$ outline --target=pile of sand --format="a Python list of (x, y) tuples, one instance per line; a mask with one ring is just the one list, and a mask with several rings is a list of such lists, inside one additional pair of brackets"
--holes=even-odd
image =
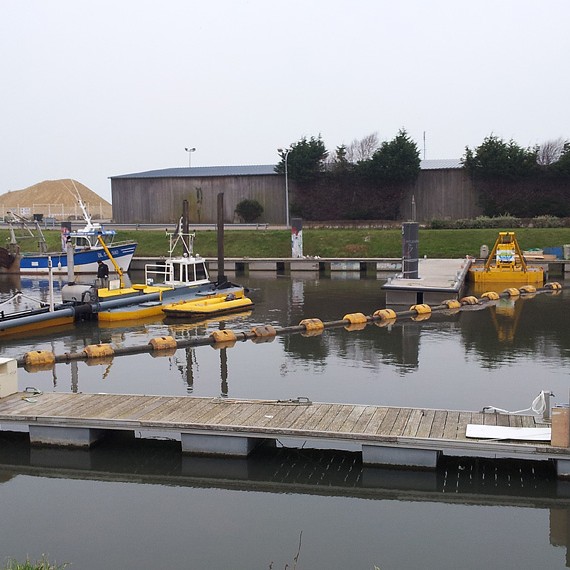
[(81, 218), (81, 212), (77, 205), (77, 191), (82, 200), (87, 206), (88, 211), (93, 219), (112, 219), (112, 207), (110, 203), (81, 183), (70, 179), (63, 180), (52, 180), (44, 181), (24, 189), (8, 192), (0, 195), (0, 209), (29, 208), (33, 214), (49, 215), (48, 205), (51, 205), (51, 211), (61, 211), (61, 204), (65, 213), (70, 216), (75, 210)]

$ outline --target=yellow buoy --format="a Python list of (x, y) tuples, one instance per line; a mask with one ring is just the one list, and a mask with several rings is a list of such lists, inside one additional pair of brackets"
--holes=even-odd
[(53, 352), (44, 350), (38, 350), (36, 351), (32, 351), (25, 354), (24, 361), (26, 366), (42, 366), (51, 365), (55, 363), (55, 356)]
[(114, 351), (113, 347), (109, 344), (97, 344), (95, 345), (89, 345), (84, 348), (83, 351), (88, 358), (98, 358), (112, 356), (114, 355)]

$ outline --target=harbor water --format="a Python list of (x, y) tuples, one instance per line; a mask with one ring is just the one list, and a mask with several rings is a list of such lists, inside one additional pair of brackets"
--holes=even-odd
[[(298, 569), (493, 568), (570, 568), (567, 546), (570, 536), (570, 483), (558, 481), (548, 466), (497, 465), (454, 458), (444, 461), (436, 472), (392, 471), (362, 466), (355, 450), (311, 450), (306, 442), (286, 441), (241, 460), (199, 459), (181, 455), (176, 442), (146, 442), (119, 435), (89, 451), (29, 448), (22, 434), (1, 434), (0, 439), (0, 500), (4, 515), (0, 520), (0, 560), (48, 557), (80, 569), (181, 567), (185, 568)], [(208, 346), (178, 350), (169, 356), (135, 355), (101, 361), (60, 364), (51, 370), (19, 371), (20, 389), (31, 386), (43, 391), (178, 395), (262, 399), (308, 398), (312, 401), (474, 410), (490, 405), (510, 411), (527, 409), (542, 389), (555, 393), (554, 404), (569, 402), (570, 294), (563, 292), (500, 302), (488, 308), (435, 315), (422, 322), (404, 318), (387, 327), (369, 325), (363, 330), (327, 329), (321, 336), (283, 335), (268, 343), (239, 342), (232, 348), (219, 350)], [(341, 272), (325, 278), (314, 274), (229, 276), (250, 289), (254, 310), (195, 323), (162, 319), (102, 326), (91, 322), (1, 341), (0, 357), (19, 357), (30, 350), (50, 350), (58, 354), (81, 350), (85, 345), (106, 342), (119, 346), (141, 345), (156, 337), (170, 335), (179, 339), (207, 335), (220, 328), (246, 332), (256, 325), (289, 326), (311, 316), (330, 322), (355, 311), (370, 314), (383, 306), (382, 279)], [(30, 296), (47, 295), (47, 280), (0, 276), (0, 301), (20, 289)]]

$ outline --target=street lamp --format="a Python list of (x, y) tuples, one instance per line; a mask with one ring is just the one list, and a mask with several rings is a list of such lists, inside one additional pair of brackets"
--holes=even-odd
[(195, 147), (189, 148), (191, 147), (187, 147), (186, 146), (185, 151), (189, 153), (189, 167), (191, 167), (191, 157), (192, 153), (196, 151), (196, 149)]
[(287, 164), (288, 155), (291, 149), (282, 150), (281, 148), (277, 150), (280, 154), (284, 154), (285, 176), (285, 196), (286, 218), (286, 225), (288, 229), (290, 226), (289, 201), (288, 178), (288, 162)]

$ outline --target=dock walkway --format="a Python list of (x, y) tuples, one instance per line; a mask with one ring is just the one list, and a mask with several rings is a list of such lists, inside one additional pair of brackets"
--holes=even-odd
[(382, 288), (386, 293), (386, 302), (387, 306), (395, 305), (438, 304), (447, 299), (458, 299), (461, 295), (464, 288), (467, 275), (472, 260), (463, 258), (464, 259), (420, 259), (418, 265), (418, 278), (408, 278), (399, 276), (389, 280)]
[(492, 441), (466, 438), (467, 424), (519, 427), (546, 427), (539, 418), (529, 416), (462, 411), (310, 402), (303, 399), (288, 401), (262, 400), (241, 400), (179, 396), (50, 393), (35, 395), (20, 392), (0, 399), (0, 430), (29, 432), (30, 444), (88, 447), (110, 430), (127, 430), (139, 437), (156, 437), (157, 432), (168, 438), (180, 440), (183, 452), (201, 455), (246, 456), (259, 444), (284, 438), (298, 438), (309, 441), (326, 441), (330, 445), (351, 443), (361, 446), (364, 464), (435, 469), (439, 455), (446, 455), (554, 461), (560, 477), (570, 477), (570, 449), (553, 447), (549, 442)]

